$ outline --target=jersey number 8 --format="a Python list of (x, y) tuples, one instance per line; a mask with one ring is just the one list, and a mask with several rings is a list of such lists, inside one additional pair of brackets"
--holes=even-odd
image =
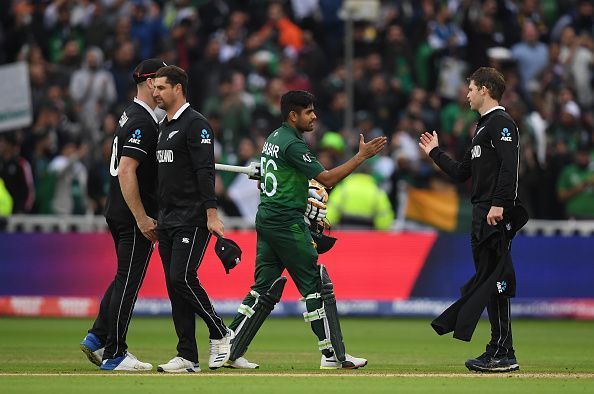
[[(270, 171), (279, 169), (273, 159), (268, 160), (264, 157), (261, 157), (261, 169), (263, 169), (263, 177), (261, 182), (261, 186), (262, 192), (269, 197), (271, 197), (276, 193), (278, 184), (276, 176)], [(271, 186), (271, 190), (269, 192), (269, 186)]]

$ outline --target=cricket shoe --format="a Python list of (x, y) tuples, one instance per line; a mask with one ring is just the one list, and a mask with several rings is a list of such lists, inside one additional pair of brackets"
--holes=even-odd
[(100, 369), (110, 371), (133, 371), (137, 372), (144, 371), (148, 371), (152, 370), (152, 366), (150, 363), (146, 363), (139, 360), (133, 355), (128, 352), (125, 355), (111, 359), (105, 359), (102, 363)]
[(231, 360), (227, 361), (224, 365), (225, 368), (244, 369), (258, 369), (259, 365), (255, 363), (249, 362), (246, 358), (242, 357), (240, 357), (235, 360)]
[(499, 373), (505, 373), (519, 370), (519, 365), (515, 357), (501, 356), (503, 357), (494, 357), (487, 353), (483, 353), (482, 355), (474, 359), (470, 359), (465, 362), (465, 365), (469, 370), (478, 372)]
[(201, 370), (198, 363), (194, 363), (188, 360), (178, 356), (175, 357), (165, 364), (158, 365), (157, 370), (158, 372), (179, 373), (187, 373), (200, 372)]
[(345, 361), (341, 362), (337, 359), (334, 354), (329, 357), (322, 355), (321, 360), (320, 369), (356, 369), (361, 368), (367, 365), (368, 361), (363, 358), (359, 358), (352, 356), (348, 354), (345, 355)]
[(96, 335), (92, 333), (88, 333), (85, 337), (80, 344), (80, 348), (87, 357), (89, 361), (98, 366), (101, 366), (104, 350), (104, 346)]
[(228, 333), (221, 339), (210, 339), (209, 362), (209, 369), (216, 369), (221, 367), (229, 360), (231, 347), (231, 343), (235, 336), (234, 330), (228, 329)]

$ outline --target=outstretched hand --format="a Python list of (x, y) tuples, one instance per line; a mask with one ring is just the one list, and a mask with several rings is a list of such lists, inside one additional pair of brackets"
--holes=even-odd
[(439, 146), (438, 137), (436, 131), (433, 131), (433, 133), (425, 132), (420, 136), (420, 140), (419, 145), (428, 156), (431, 151), (431, 150), (438, 147)]
[(385, 146), (387, 142), (387, 138), (385, 136), (377, 137), (373, 139), (367, 143), (364, 142), (363, 134), (360, 134), (359, 147), (359, 153), (364, 159), (368, 159), (374, 156), (382, 150)]

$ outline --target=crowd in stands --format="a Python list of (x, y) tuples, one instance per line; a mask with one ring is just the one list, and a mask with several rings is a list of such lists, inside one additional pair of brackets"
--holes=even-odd
[[(326, 168), (343, 162), (357, 147), (359, 132), (367, 139), (381, 135), (389, 137), (389, 147), (365, 170), (386, 193), (395, 212), (399, 185), (421, 188), (457, 188), (461, 195), (469, 195), (468, 185), (452, 185), (420, 152), (417, 142), (421, 131), (438, 130), (441, 144), (456, 158), (461, 158), (475, 130), (478, 114), (468, 109), (466, 77), (479, 66), (494, 66), (504, 73), (508, 87), (501, 102), (519, 126), (521, 137), (520, 197), (534, 219), (594, 218), (594, 4), (588, 0), (382, 0), (378, 20), (354, 22), (354, 129), (348, 129), (344, 123), (346, 105), (344, 49), (345, 25), (340, 15), (340, 0), (0, 0), (0, 65), (21, 61), (28, 65), (34, 119), (30, 127), (0, 132), (0, 194), (4, 187), (13, 199), (12, 213), (63, 214), (102, 214), (109, 180), (111, 141), (121, 112), (136, 92), (131, 70), (143, 59), (157, 57), (186, 69), (189, 76), (188, 102), (208, 118), (215, 133), (217, 162), (243, 164), (257, 157), (266, 135), (280, 125), (280, 96), (289, 89), (304, 89), (317, 95), (317, 131), (304, 136)], [(228, 215), (252, 219), (259, 196), (255, 182), (226, 173), (217, 174), (217, 185), (220, 207)]]

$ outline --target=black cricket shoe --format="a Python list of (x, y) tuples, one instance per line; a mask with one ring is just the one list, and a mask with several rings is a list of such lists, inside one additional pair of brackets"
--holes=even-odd
[(472, 371), (492, 373), (504, 373), (519, 370), (519, 365), (515, 357), (501, 356), (503, 357), (495, 357), (486, 352), (474, 359), (470, 359), (465, 362), (465, 366)]

